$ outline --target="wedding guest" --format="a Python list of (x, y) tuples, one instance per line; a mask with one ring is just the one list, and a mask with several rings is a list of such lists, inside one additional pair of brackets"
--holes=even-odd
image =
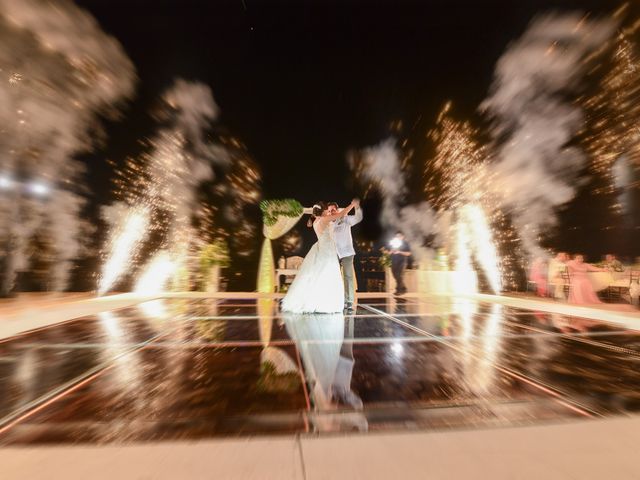
[(566, 263), (569, 258), (566, 252), (558, 252), (554, 258), (550, 260), (548, 270), (548, 283), (554, 286), (553, 293), (555, 299), (566, 300), (565, 291), (565, 281), (562, 277), (562, 273), (567, 269)]
[(405, 239), (403, 232), (397, 232), (393, 239), (391, 240), (390, 244), (392, 248), (390, 252), (391, 260), (391, 267), (394, 278), (396, 282), (396, 295), (400, 295), (406, 293), (406, 289), (403, 277), (407, 264), (407, 259), (411, 254), (409, 246)]
[(536, 291), (537, 295), (543, 297), (547, 295), (547, 267), (543, 258), (536, 258), (531, 265), (530, 278), (529, 278), (531, 282), (535, 283), (536, 287)]
[(623, 272), (625, 269), (622, 263), (617, 259), (615, 255), (611, 254), (607, 254), (605, 257), (605, 261), (603, 262), (602, 267), (607, 270), (613, 272)]
[(598, 297), (588, 276), (587, 272), (593, 271), (598, 272), (606, 271), (605, 269), (596, 267), (588, 263), (584, 262), (584, 256), (580, 254), (575, 254), (573, 260), (567, 262), (571, 283), (569, 298), (569, 303), (579, 305), (598, 304), (602, 303)]

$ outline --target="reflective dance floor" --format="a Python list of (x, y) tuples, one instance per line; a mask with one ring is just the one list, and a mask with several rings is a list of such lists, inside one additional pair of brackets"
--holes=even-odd
[(0, 444), (111, 443), (275, 434), (325, 434), (350, 432), (465, 429), (566, 422), (632, 413), (640, 410), (640, 332), (601, 322), (462, 299), (444, 300), (380, 298), (361, 301), (353, 315), (282, 315), (274, 299), (164, 299), (60, 323), (0, 341)]

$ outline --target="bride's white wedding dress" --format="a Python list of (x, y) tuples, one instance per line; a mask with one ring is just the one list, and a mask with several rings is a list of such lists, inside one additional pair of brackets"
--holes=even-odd
[(333, 224), (329, 224), (320, 232), (322, 221), (316, 220), (313, 225), (318, 241), (313, 245), (304, 259), (281, 305), (282, 311), (297, 313), (329, 313), (342, 312), (344, 305), (344, 289), (341, 271), (334, 239)]

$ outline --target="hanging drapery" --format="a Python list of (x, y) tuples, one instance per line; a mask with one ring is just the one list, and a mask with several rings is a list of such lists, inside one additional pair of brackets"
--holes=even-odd
[(305, 209), (298, 201), (291, 199), (283, 200), (266, 200), (260, 203), (260, 207), (263, 213), (263, 233), (265, 237), (261, 251), (257, 283), (257, 291), (263, 293), (273, 293), (275, 288), (275, 265), (271, 242), (285, 234), (295, 226), (304, 213), (311, 213), (311, 209)]

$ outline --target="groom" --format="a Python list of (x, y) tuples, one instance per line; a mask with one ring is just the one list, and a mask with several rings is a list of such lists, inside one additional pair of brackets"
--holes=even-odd
[[(355, 254), (351, 232), (351, 227), (357, 224), (363, 219), (363, 215), (359, 200), (354, 199), (355, 211), (355, 215), (348, 215), (336, 221), (334, 228), (335, 240), (337, 252), (342, 268), (344, 286), (345, 308), (348, 312), (353, 311), (353, 307), (355, 294), (355, 284), (353, 262)], [(334, 214), (338, 212), (338, 205), (334, 202), (328, 203), (328, 210), (330, 214)]]

